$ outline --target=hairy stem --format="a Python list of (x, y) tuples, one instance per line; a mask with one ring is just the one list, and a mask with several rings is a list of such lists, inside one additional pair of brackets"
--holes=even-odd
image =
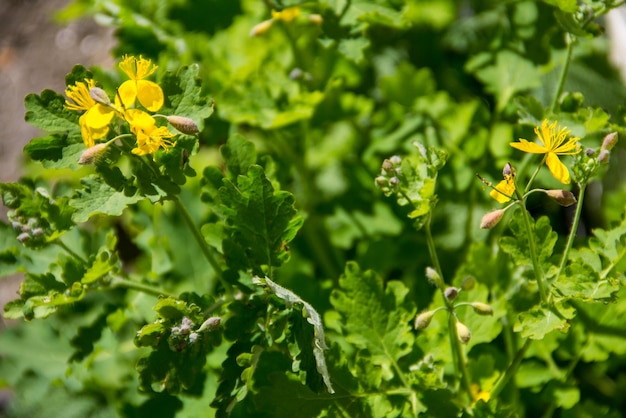
[(544, 304), (548, 303), (548, 296), (544, 278), (544, 274), (539, 262), (533, 228), (532, 227), (529, 214), (525, 206), (525, 199), (516, 187), (515, 191), (518, 197), (524, 223), (527, 232), (530, 257), (532, 262), (535, 275), (539, 290), (541, 303)]
[(112, 276), (111, 287), (122, 287), (124, 288), (138, 291), (155, 296), (161, 296), (176, 297), (167, 292), (149, 285), (137, 282), (118, 276)]
[(575, 39), (570, 35), (566, 35), (567, 48), (565, 62), (564, 62), (557, 86), (550, 108), (550, 112), (553, 113), (555, 112), (558, 102), (559, 98), (562, 94), (566, 78), (569, 71)]
[(490, 397), (495, 398), (499, 395), (509, 382), (516, 373), (523, 359), (526, 352), (532, 343), (532, 339), (527, 339), (522, 347), (518, 351), (513, 359), (511, 363), (504, 373), (499, 378), (491, 392)]
[(572, 247), (580, 221), (582, 210), (583, 202), (587, 185), (588, 184), (584, 183), (579, 185), (580, 191), (576, 205), (577, 205), (573, 221), (571, 227), (566, 245), (564, 249), (557, 273), (555, 277), (558, 278), (562, 272), (565, 267), (568, 257), (570, 251)]

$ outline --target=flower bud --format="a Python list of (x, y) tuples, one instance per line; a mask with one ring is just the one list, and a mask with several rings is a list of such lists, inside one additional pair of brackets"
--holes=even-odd
[(389, 179), (389, 184), (393, 187), (395, 187), (399, 185), (400, 181), (397, 177), (394, 176)]
[(425, 274), (428, 280), (433, 284), (438, 287), (443, 287), (443, 283), (441, 278), (435, 269), (428, 267), (427, 266)]
[(221, 323), (221, 318), (217, 316), (212, 316), (214, 317), (210, 317), (206, 320), (204, 322), (201, 326), (197, 331), (197, 332), (201, 332), (205, 331), (210, 332), (217, 330), (220, 327)]
[(23, 232), (17, 236), (17, 240), (21, 243), (23, 243), (31, 238), (30, 234), (26, 232)]
[(453, 301), (458, 295), (459, 291), (459, 289), (455, 287), (449, 287), (444, 290), (444, 294), (445, 298), (449, 301)]
[(602, 149), (598, 157), (598, 162), (604, 164), (608, 163), (610, 155), (610, 151), (609, 151), (606, 149)]
[(467, 344), (471, 338), (471, 333), (468, 327), (459, 321), (456, 322), (456, 327), (457, 335), (459, 339), (463, 344)]
[(394, 167), (394, 165), (390, 159), (385, 159), (382, 164), (382, 169), (383, 171), (388, 173), (393, 171)]
[(475, 312), (480, 315), (489, 316), (493, 315), (493, 309), (490, 305), (479, 302), (475, 302), (471, 304), (471, 305)]
[(104, 153), (109, 143), (99, 143), (85, 150), (81, 155), (79, 159), (78, 163), (82, 165), (88, 165), (92, 164), (98, 160)]
[(179, 131), (185, 134), (192, 135), (199, 133), (198, 125), (190, 118), (181, 116), (171, 115), (166, 117), (169, 123), (175, 128)]
[(595, 155), (596, 151), (592, 148), (586, 148), (585, 150), (585, 154), (589, 157), (593, 157)]
[(435, 312), (433, 311), (426, 311), (417, 315), (416, 319), (415, 320), (415, 329), (422, 330), (428, 327), (433, 317)]
[(189, 336), (189, 343), (192, 344), (196, 342), (199, 336), (199, 334), (195, 332), (192, 332)]
[(395, 166), (396, 165), (400, 165), (402, 161), (402, 158), (399, 156), (395, 155), (390, 158), (390, 162)]
[(382, 176), (379, 176), (375, 178), (375, 182), (376, 186), (380, 188), (388, 186), (388, 180), (386, 177)]
[(502, 174), (505, 179), (508, 176), (515, 176), (515, 170), (512, 165), (508, 162), (507, 162), (503, 168)]
[(485, 229), (490, 229), (496, 226), (502, 218), (505, 212), (503, 209), (498, 209), (488, 213), (484, 215), (482, 219), (481, 218), (480, 228)]
[(107, 106), (111, 106), (111, 102), (108, 96), (104, 90), (100, 88), (96, 87), (92, 87), (89, 91), (89, 94), (93, 100), (100, 104)]
[(316, 25), (321, 26), (323, 22), (323, 17), (319, 14), (310, 14), (308, 17), (309, 21)]
[(567, 207), (577, 202), (577, 201), (573, 193), (563, 190), (546, 190), (545, 193), (557, 203), (562, 206)]
[(475, 287), (476, 283), (476, 279), (472, 276), (468, 276), (463, 279), (462, 283), (461, 288), (466, 291), (471, 290)]
[(601, 148), (601, 150), (605, 150), (609, 151), (615, 146), (618, 141), (618, 136), (617, 132), (612, 132), (605, 136), (602, 143)]
[(262, 22), (254, 26), (251, 30), (249, 35), (252, 37), (261, 36), (265, 34), (270, 29), (274, 22), (273, 18)]

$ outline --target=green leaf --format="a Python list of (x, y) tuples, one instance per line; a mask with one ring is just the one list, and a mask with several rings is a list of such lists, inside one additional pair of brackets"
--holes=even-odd
[(495, 61), (493, 65), (475, 71), (477, 77), (485, 84), (486, 91), (492, 94), (496, 97), (497, 107), (497, 111), (502, 111), (514, 95), (520, 92), (538, 87), (540, 86), (541, 74), (539, 70), (532, 62), (513, 52), (505, 50), (497, 53)]
[(227, 142), (220, 150), (223, 157), (227, 165), (230, 179), (237, 181), (236, 180), (239, 175), (244, 175), (247, 173), (250, 166), (256, 163), (257, 158), (256, 151), (254, 144), (237, 133), (229, 138)]
[(317, 371), (322, 377), (329, 394), (335, 393), (331, 383), (323, 350), (327, 350), (325, 339), (325, 335), (321, 318), (317, 312), (310, 304), (303, 300), (297, 295), (291, 291), (275, 283), (268, 278), (264, 278), (254, 277), (253, 283), (266, 286), (278, 297), (286, 302), (287, 306), (295, 304), (302, 304), (303, 308), (303, 314), (306, 318), (308, 323), (312, 325), (314, 330), (314, 339), (312, 342), (312, 347), (301, 347), (301, 349), (307, 349), (312, 348)]
[(557, 280), (554, 285), (563, 297), (577, 299), (586, 302), (606, 302), (613, 301), (613, 299), (620, 288), (620, 284), (618, 280), (611, 278), (601, 278), (599, 273), (590, 266), (577, 261), (567, 266), (563, 274)]
[(81, 181), (84, 187), (82, 190), (77, 190), (76, 195), (70, 200), (69, 204), (75, 211), (71, 219), (77, 223), (81, 223), (85, 222), (91, 217), (97, 214), (101, 214), (113, 216), (120, 216), (127, 206), (137, 203), (145, 198), (136, 192), (128, 196), (123, 190), (117, 190), (106, 183), (99, 177), (94, 175), (85, 178)]
[(203, 129), (205, 120), (211, 116), (214, 110), (214, 105), (213, 100), (202, 94), (202, 88), (199, 75), (199, 66), (196, 64), (186, 67), (181, 67), (175, 74), (170, 72), (165, 74), (160, 84), (167, 99), (166, 105), (159, 111), (171, 115), (184, 116), (192, 119), (197, 124), (200, 131)]
[(576, 12), (578, 8), (577, 1), (575, 0), (541, 0), (544, 2), (559, 8), (561, 11), (569, 13), (574, 13)]
[(414, 343), (414, 339), (410, 325), (414, 312), (405, 306), (405, 300), (408, 290), (400, 281), (390, 281), (384, 288), (382, 279), (373, 271), (361, 272), (357, 264), (350, 261), (346, 266), (345, 271), (339, 281), (341, 288), (331, 291), (331, 303), (343, 318), (342, 325), (346, 333), (346, 339), (360, 349), (365, 350), (371, 355), (371, 361), (385, 370), (391, 370), (393, 364), (412, 351)]
[(556, 302), (552, 308), (546, 308), (537, 306), (526, 312), (519, 314), (518, 319), (514, 327), (514, 332), (520, 332), (522, 337), (536, 340), (543, 339), (545, 335), (556, 330), (564, 333), (567, 332), (570, 326), (570, 320), (575, 316), (576, 311), (573, 307), (569, 306), (562, 302)]
[(52, 133), (64, 133), (74, 138), (80, 138), (80, 128), (78, 124), (78, 118), (79, 114), (77, 112), (68, 110), (64, 107), (65, 103), (65, 98), (59, 94), (51, 90), (44, 90), (40, 96), (34, 94), (30, 94), (25, 97), (25, 106), (27, 110), (25, 120), (32, 125), (45, 131)]
[(348, 59), (352, 61), (357, 64), (363, 63), (365, 56), (364, 52), (370, 45), (370, 41), (366, 38), (358, 37), (360, 38), (348, 39), (343, 39), (339, 42), (338, 47), (338, 51)]
[[(239, 175), (236, 184), (228, 179), (224, 179), (224, 185), (220, 190), (220, 196), (230, 236), (228, 245), (233, 245), (246, 254), (246, 264), (259, 273), (262, 265), (277, 267), (286, 261), (290, 255), (283, 245), (292, 241), (304, 220), (296, 214), (293, 195), (283, 191), (275, 191), (270, 182), (264, 174), (262, 167), (253, 164), (248, 170), (247, 176)], [(236, 268), (244, 267), (240, 265)]]

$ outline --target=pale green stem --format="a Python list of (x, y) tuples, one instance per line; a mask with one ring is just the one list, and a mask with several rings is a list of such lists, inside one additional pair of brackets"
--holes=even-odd
[[(456, 328), (456, 318), (454, 315), (454, 307), (450, 301), (445, 297), (445, 290), (442, 285), (440, 290), (449, 313), (448, 326), (448, 331), (453, 358), (455, 361), (453, 362), (456, 376), (460, 376), (461, 381), (461, 385), (466, 392), (470, 399), (473, 399), (471, 388), (471, 380), (465, 362), (465, 358), (462, 346), (459, 340)], [(445, 283), (443, 276), (430, 226), (431, 218), (429, 214), (424, 226), (427, 244), (432, 263), (435, 270), (437, 272), (443, 283)]]
[(582, 210), (583, 202), (587, 185), (586, 183), (582, 184), (579, 184), (580, 191), (579, 193), (576, 210), (569, 234), (567, 242), (563, 252), (560, 264), (557, 273), (555, 277), (558, 278), (562, 272), (565, 267), (568, 257), (570, 251), (572, 247), (580, 221)]
[(126, 279), (119, 276), (112, 276), (111, 287), (121, 287), (142, 292), (148, 294), (159, 297), (159, 296), (176, 297), (169, 293), (157, 288), (137, 282)]
[(547, 157), (547, 154), (546, 154), (539, 165), (538, 165), (533, 173), (530, 178), (525, 188), (524, 192), (525, 196), (531, 186), (539, 172), (540, 169), (543, 165), (544, 164)]
[(532, 339), (527, 339), (522, 347), (519, 349), (511, 363), (504, 373), (500, 377), (496, 383), (490, 394), (490, 396), (492, 399), (497, 397), (506, 386), (516, 373), (523, 359), (526, 352), (532, 343)]
[(90, 266), (89, 265), (88, 261), (75, 252), (59, 239), (56, 240), (52, 242), (60, 247), (73, 257), (80, 261), (83, 265), (88, 266)]
[(193, 220), (186, 208), (177, 196), (173, 196), (172, 199), (178, 211), (182, 216), (184, 220), (199, 246), (204, 256), (215, 272), (218, 279), (221, 282), (225, 289), (230, 289), (230, 285), (223, 280), (223, 272), (221, 267), (216, 259), (213, 255), (212, 249), (211, 249)]
[(553, 113), (555, 112), (558, 102), (560, 96), (561, 96), (570, 66), (575, 38), (568, 34), (566, 34), (566, 38), (567, 46), (566, 56), (556, 89), (550, 108), (550, 112)]
[(530, 216), (525, 206), (525, 199), (516, 187), (515, 190), (518, 198), (526, 230), (527, 230), (528, 242), (530, 256), (539, 290), (541, 303), (545, 305), (548, 301), (548, 297), (544, 279), (543, 271), (540, 265), (538, 257), (534, 233), (530, 220)]

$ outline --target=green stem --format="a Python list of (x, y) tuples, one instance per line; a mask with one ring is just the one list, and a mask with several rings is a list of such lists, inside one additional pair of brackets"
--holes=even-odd
[[(445, 297), (445, 291), (444, 286), (440, 286), (440, 290), (447, 308), (449, 310), (448, 331), (453, 358), (455, 361), (453, 362), (456, 376), (460, 376), (461, 381), (461, 385), (466, 392), (470, 399), (473, 399), (471, 388), (471, 380), (465, 362), (464, 352), (459, 340), (456, 328), (456, 318), (454, 315), (454, 307), (450, 301)], [(430, 226), (431, 218), (429, 214), (424, 226), (427, 244), (431, 260), (434, 268), (441, 279), (442, 283), (445, 283), (443, 276)]]
[(89, 265), (88, 261), (75, 252), (59, 239), (56, 240), (52, 242), (57, 245), (73, 257), (80, 261), (83, 265), (87, 266)]
[(526, 195), (531, 186), (539, 172), (540, 169), (543, 165), (544, 164), (547, 157), (544, 156), (544, 157), (540, 164), (538, 165), (533, 173), (530, 178), (526, 186), (524, 191), (524, 195)]
[(582, 210), (585, 193), (587, 185), (586, 183), (582, 184), (579, 184), (580, 191), (579, 193), (576, 210), (569, 234), (567, 242), (563, 252), (560, 264), (557, 273), (555, 277), (558, 279), (564, 268), (566, 264), (568, 257), (570, 251), (572, 247), (580, 221)]
[(230, 285), (224, 281), (222, 268), (214, 256), (212, 250), (202, 235), (201, 231), (199, 230), (185, 206), (183, 205), (178, 196), (174, 196), (172, 199), (178, 211), (182, 216), (187, 225), (199, 246), (204, 256), (214, 270), (218, 278), (226, 290), (229, 289)]
[(455, 359), (456, 369), (461, 378), (461, 385), (468, 396), (470, 400), (475, 400), (471, 390), (471, 383), (468, 370), (466, 366), (464, 352), (459, 339), (456, 327), (456, 321), (458, 320), (454, 314), (454, 311), (450, 311), (448, 317), (448, 327), (453, 357)]
[(530, 220), (530, 216), (525, 206), (525, 199), (516, 186), (515, 191), (517, 195), (521, 209), (526, 230), (527, 230), (529, 251), (539, 290), (541, 303), (545, 305), (548, 301), (548, 297), (544, 279), (543, 271), (539, 263), (534, 233)]
[(158, 296), (176, 297), (169, 293), (157, 288), (137, 282), (126, 279), (119, 276), (113, 276), (111, 282), (111, 287), (121, 287), (138, 291), (155, 296), (160, 297)]
[(532, 339), (527, 339), (522, 347), (519, 349), (510, 365), (509, 366), (501, 377), (499, 378), (491, 392), (490, 396), (492, 399), (497, 397), (506, 386), (511, 379), (516, 373), (523, 359), (526, 352), (532, 343)]
[(567, 46), (566, 56), (556, 89), (550, 108), (550, 112), (554, 114), (560, 96), (561, 96), (570, 66), (575, 38), (568, 34), (566, 34), (566, 38)]

